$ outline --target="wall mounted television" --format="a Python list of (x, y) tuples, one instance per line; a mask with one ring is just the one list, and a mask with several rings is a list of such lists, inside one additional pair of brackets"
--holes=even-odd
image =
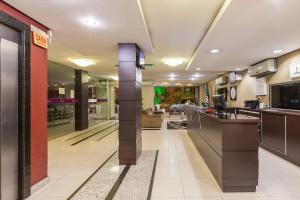
[(292, 82), (290, 83), (278, 84), (270, 86), (271, 97), (270, 102), (271, 108), (280, 109), (296, 110), (300, 111), (300, 82)]

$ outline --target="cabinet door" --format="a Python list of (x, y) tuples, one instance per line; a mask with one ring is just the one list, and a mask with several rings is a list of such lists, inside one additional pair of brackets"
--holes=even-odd
[(300, 116), (293, 116), (289, 115), (291, 116), (287, 116), (287, 157), (300, 165)]
[(285, 116), (283, 115), (274, 114), (270, 113), (263, 113), (262, 116), (262, 134), (261, 143), (281, 153), (285, 154)]

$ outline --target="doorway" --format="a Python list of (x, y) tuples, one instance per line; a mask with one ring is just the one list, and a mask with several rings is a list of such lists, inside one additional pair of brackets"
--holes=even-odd
[(10, 16), (0, 11), (0, 98), (0, 182), (0, 200), (9, 200), (24, 199), (30, 195), (30, 145), (30, 100), (29, 96), (30, 92), (29, 69), (30, 41), (30, 28), (26, 25)]

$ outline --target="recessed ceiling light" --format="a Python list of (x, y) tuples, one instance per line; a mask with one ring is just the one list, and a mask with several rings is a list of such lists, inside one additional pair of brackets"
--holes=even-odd
[(219, 53), (221, 51), (218, 49), (212, 49), (210, 52), (213, 54)]
[(202, 69), (200, 68), (196, 68), (197, 71), (200, 71)]
[(242, 70), (240, 69), (242, 68), (239, 67), (235, 68), (235, 70)]
[(190, 80), (194, 81), (197, 79), (193, 78)]
[(171, 77), (170, 80), (173, 81), (175, 80), (174, 77)]
[(89, 59), (69, 59), (71, 62), (81, 67), (86, 67), (97, 64), (93, 61)]
[(89, 27), (93, 28), (98, 27), (103, 25), (99, 22), (101, 21), (99, 21), (93, 17), (86, 17), (88, 18), (84, 18), (81, 20), (83, 24)]
[(201, 74), (196, 73), (195, 76), (196, 77), (198, 78), (202, 76)]
[(117, 76), (110, 76), (110, 78), (116, 81), (120, 80), (119, 79), (119, 77)]
[(275, 54), (278, 54), (283, 52), (283, 50), (279, 49), (275, 50), (273, 50), (274, 55)]
[(183, 59), (179, 58), (167, 58), (162, 61), (165, 63), (165, 64), (170, 66), (173, 67), (180, 65), (183, 63)]

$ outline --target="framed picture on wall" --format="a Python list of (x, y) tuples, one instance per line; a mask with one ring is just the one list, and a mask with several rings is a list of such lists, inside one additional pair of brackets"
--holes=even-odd
[(230, 87), (230, 100), (235, 101), (237, 100), (237, 86), (234, 86)]

